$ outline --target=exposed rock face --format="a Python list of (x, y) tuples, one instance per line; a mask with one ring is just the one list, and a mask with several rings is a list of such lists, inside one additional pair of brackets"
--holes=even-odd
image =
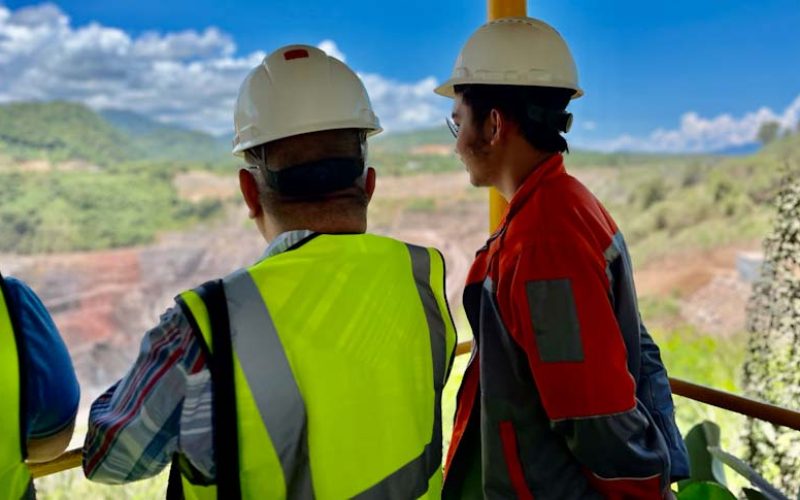
[(156, 324), (161, 313), (174, 304), (173, 297), (178, 293), (213, 278), (218, 278), (256, 259), (264, 249), (263, 241), (254, 229), (247, 227), (240, 219), (210, 230), (199, 229), (186, 233), (168, 235), (152, 246), (96, 252), (41, 256), (3, 256), (4, 272), (24, 279), (39, 295), (53, 316), (70, 351), (81, 383), (84, 404), (120, 377), (135, 359), (143, 333)]
[[(787, 184), (777, 199), (778, 213), (773, 232), (764, 242), (765, 260), (760, 279), (755, 285), (749, 307), (748, 329), (750, 333), (744, 376), (745, 389), (748, 396), (798, 411), (800, 406), (800, 180), (795, 179)], [(749, 419), (745, 433), (750, 462), (754, 464), (764, 476), (794, 497), (800, 488), (800, 432)]]

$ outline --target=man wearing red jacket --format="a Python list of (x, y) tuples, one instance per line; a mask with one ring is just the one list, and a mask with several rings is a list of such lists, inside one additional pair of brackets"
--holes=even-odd
[(456, 149), (476, 186), (493, 186), (510, 202), (499, 227), (476, 256), (464, 294), (464, 304), (475, 338), (472, 355), (460, 389), (452, 440), (447, 459), (444, 498), (612, 498), (660, 499), (670, 496), (670, 481), (688, 475), (688, 457), (674, 420), (674, 409), (667, 376), (657, 347), (643, 325), (638, 311), (630, 258), (622, 235), (606, 209), (580, 182), (566, 173), (561, 153), (568, 149), (562, 134), (570, 128), (572, 116), (565, 111), (571, 99), (581, 96), (575, 65), (566, 43), (552, 27), (532, 18), (509, 18), (488, 23), (474, 33), (460, 53), (452, 78), (435, 91), (454, 99), (453, 118), (447, 121), (457, 139)]

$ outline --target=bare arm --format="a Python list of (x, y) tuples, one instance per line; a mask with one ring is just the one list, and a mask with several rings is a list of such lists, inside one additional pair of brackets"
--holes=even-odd
[(27, 461), (31, 463), (45, 462), (54, 459), (66, 450), (72, 437), (75, 425), (75, 418), (73, 417), (72, 421), (63, 429), (55, 434), (44, 438), (32, 438), (28, 439), (27, 444), (28, 456)]

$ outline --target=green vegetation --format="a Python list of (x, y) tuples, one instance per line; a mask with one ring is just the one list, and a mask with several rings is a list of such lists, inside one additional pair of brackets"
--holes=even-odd
[(105, 110), (99, 113), (103, 118), (118, 130), (127, 135), (133, 142), (134, 153), (136, 158), (146, 160), (175, 160), (196, 162), (201, 161), (209, 165), (220, 164), (229, 164), (234, 161), (230, 153), (230, 138), (220, 139), (211, 136), (205, 133), (159, 123), (137, 114), (120, 110)]
[(370, 150), (368, 164), (375, 167), (380, 175), (399, 176), (409, 176), (424, 173), (440, 173), (462, 171), (464, 167), (454, 155), (414, 154)]
[[(800, 172), (800, 135), (794, 134), (771, 141), (767, 147), (753, 155), (737, 157), (613, 153), (609, 154), (577, 150), (566, 156), (566, 165), (580, 177), (600, 172), (606, 180), (589, 186), (606, 205), (623, 230), (637, 264), (675, 252), (708, 249), (734, 243), (759, 241), (767, 234), (774, 209), (771, 204), (779, 189), (783, 172)], [(454, 146), (454, 140), (445, 126), (427, 130), (381, 135), (371, 141), (370, 162), (383, 174), (404, 176), (417, 174), (462, 171), (463, 166), (454, 154), (445, 154), (448, 147)], [(432, 154), (430, 145), (439, 145), (439, 154)]]
[(629, 165), (618, 168), (616, 177), (596, 191), (599, 197), (604, 201), (624, 232), (637, 264), (678, 251), (687, 251), (717, 247), (736, 242), (760, 241), (767, 234), (774, 212), (772, 204), (785, 174), (800, 171), (800, 136), (796, 135), (778, 140), (757, 154), (744, 157), (728, 158), (710, 157), (679, 161), (670, 158), (645, 166)]
[[(381, 134), (370, 140), (369, 161), (382, 175), (414, 175), (420, 173), (434, 173), (460, 171), (464, 168), (454, 153), (455, 140), (446, 126), (405, 132)], [(570, 168), (596, 167), (609, 167), (614, 168), (630, 166), (638, 167), (647, 166), (661, 166), (671, 167), (693, 162), (708, 161), (708, 156), (688, 155), (669, 155), (618, 153), (604, 153), (592, 151), (574, 150), (565, 157)]]
[(80, 103), (56, 102), (37, 102), (15, 103), (0, 106), (0, 157), (4, 156), (15, 162), (30, 160), (47, 160), (54, 163), (70, 160), (81, 160), (95, 165), (108, 166), (121, 161), (150, 160), (168, 161), (173, 160), (201, 162), (209, 164), (228, 163), (232, 161), (224, 142), (207, 134), (159, 123), (131, 112), (111, 110), (97, 113)]
[(726, 466), (738, 474), (737, 479), (749, 481), (750, 486), (742, 488), (744, 498), (762, 500), (783, 498), (783, 493), (768, 482), (741, 459), (726, 451), (721, 445), (721, 428), (711, 421), (703, 421), (692, 428), (684, 437), (690, 460), (690, 477), (678, 483), (677, 499), (682, 500), (698, 500), (715, 499), (736, 500), (735, 496), (728, 488), (729, 484), (726, 473)]
[[(158, 231), (180, 228), (215, 216), (221, 212), (222, 204), (218, 201), (188, 202), (179, 198), (173, 184), (174, 174), (191, 169), (210, 169), (229, 166), (232, 161), (220, 141), (207, 134), (161, 124), (129, 112), (109, 111), (98, 114), (80, 104), (61, 102), (17, 103), (0, 106), (0, 232), (0, 251), (24, 253), (40, 253), (111, 248), (142, 244), (152, 241)], [(45, 160), (34, 166), (23, 163), (32, 160)]]
[(415, 198), (411, 199), (406, 208), (408, 210), (413, 212), (430, 213), (435, 212), (437, 208), (436, 199), (428, 197), (424, 197), (422, 198)]
[(762, 124), (758, 131), (757, 135), (759, 140), (762, 144), (768, 144), (774, 141), (778, 136), (780, 129), (780, 124), (776, 122), (772, 121)]
[(35, 481), (38, 500), (70, 500), (78, 498), (97, 500), (147, 500), (165, 498), (168, 475), (168, 468), (159, 475), (151, 479), (143, 480), (121, 486), (117, 485), (107, 485), (95, 483), (86, 480), (81, 470), (73, 470), (49, 476)]
[(192, 203), (179, 199), (171, 181), (172, 177), (166, 170), (153, 169), (121, 172), (61, 172), (37, 174), (0, 173), (0, 235), (0, 251), (24, 253), (44, 253), (77, 250), (88, 250), (129, 246), (150, 242), (158, 231), (181, 227), (199, 220), (205, 220), (221, 212), (222, 204), (216, 200)]
[(0, 153), (15, 159), (46, 159), (52, 161), (59, 161), (80, 159), (105, 164), (125, 159), (128, 155), (129, 141), (124, 135), (83, 105), (64, 102), (53, 102), (49, 103), (16, 103), (0, 106)]
[[(765, 262), (759, 281), (755, 285), (748, 309), (748, 353), (744, 369), (744, 384), (748, 396), (779, 406), (796, 410), (800, 401), (800, 373), (797, 369), (800, 357), (798, 330), (800, 287), (800, 248), (798, 216), (800, 212), (800, 180), (796, 177), (786, 183), (777, 200), (778, 214), (772, 231), (764, 244)], [(791, 495), (800, 494), (800, 433), (791, 429), (778, 427), (751, 418), (743, 432), (747, 445), (747, 459), (768, 479)]]
[[(214, 205), (193, 206), (177, 200), (166, 173), (192, 168), (206, 170), (230, 166), (231, 159), (221, 141), (206, 134), (168, 126), (126, 111), (105, 111), (98, 114), (79, 104), (55, 102), (0, 105), (0, 173), (3, 177), (3, 202), (0, 212), (0, 228), (19, 238), (6, 238), (0, 249), (33, 252), (113, 247), (150, 241), (157, 228), (176, 228), (215, 213)], [(601, 171), (607, 180), (590, 188), (603, 200), (624, 231), (637, 265), (680, 249), (690, 250), (761, 239), (767, 232), (772, 211), (770, 204), (780, 184), (780, 167), (799, 170), (800, 142), (797, 135), (774, 140), (763, 151), (747, 157), (675, 156), (574, 151), (567, 156), (567, 163), (579, 177)], [(370, 162), (384, 175), (406, 176), (424, 173), (463, 171), (463, 166), (451, 151), (454, 141), (445, 126), (427, 130), (381, 135), (370, 141)], [(25, 172), (26, 178), (5, 176), (25, 169), (14, 165), (23, 160), (44, 159), (52, 163), (46, 176)], [(61, 161), (82, 159), (90, 173), (64, 172), (53, 173)], [(439, 206), (430, 200), (416, 200), (407, 209), (428, 213)], [(147, 212), (136, 207), (152, 207), (153, 218)], [(117, 214), (102, 212), (115, 206)], [(25, 193), (26, 188), (41, 192)]]
[(370, 147), (372, 152), (384, 152), (405, 153), (417, 147), (435, 144), (444, 145), (455, 144), (455, 140), (447, 127), (443, 126), (426, 129), (392, 133), (383, 133), (370, 140)]

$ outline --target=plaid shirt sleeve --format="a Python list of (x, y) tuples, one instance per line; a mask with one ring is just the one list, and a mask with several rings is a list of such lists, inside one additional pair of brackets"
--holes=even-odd
[(180, 307), (175, 306), (164, 313), (158, 325), (145, 334), (138, 357), (130, 371), (93, 403), (89, 417), (89, 428), (83, 450), (83, 468), (87, 478), (103, 483), (118, 484), (154, 476), (170, 463), (174, 453), (182, 452), (202, 474), (213, 480), (214, 473), (211, 431), (211, 384), (204, 353)]

